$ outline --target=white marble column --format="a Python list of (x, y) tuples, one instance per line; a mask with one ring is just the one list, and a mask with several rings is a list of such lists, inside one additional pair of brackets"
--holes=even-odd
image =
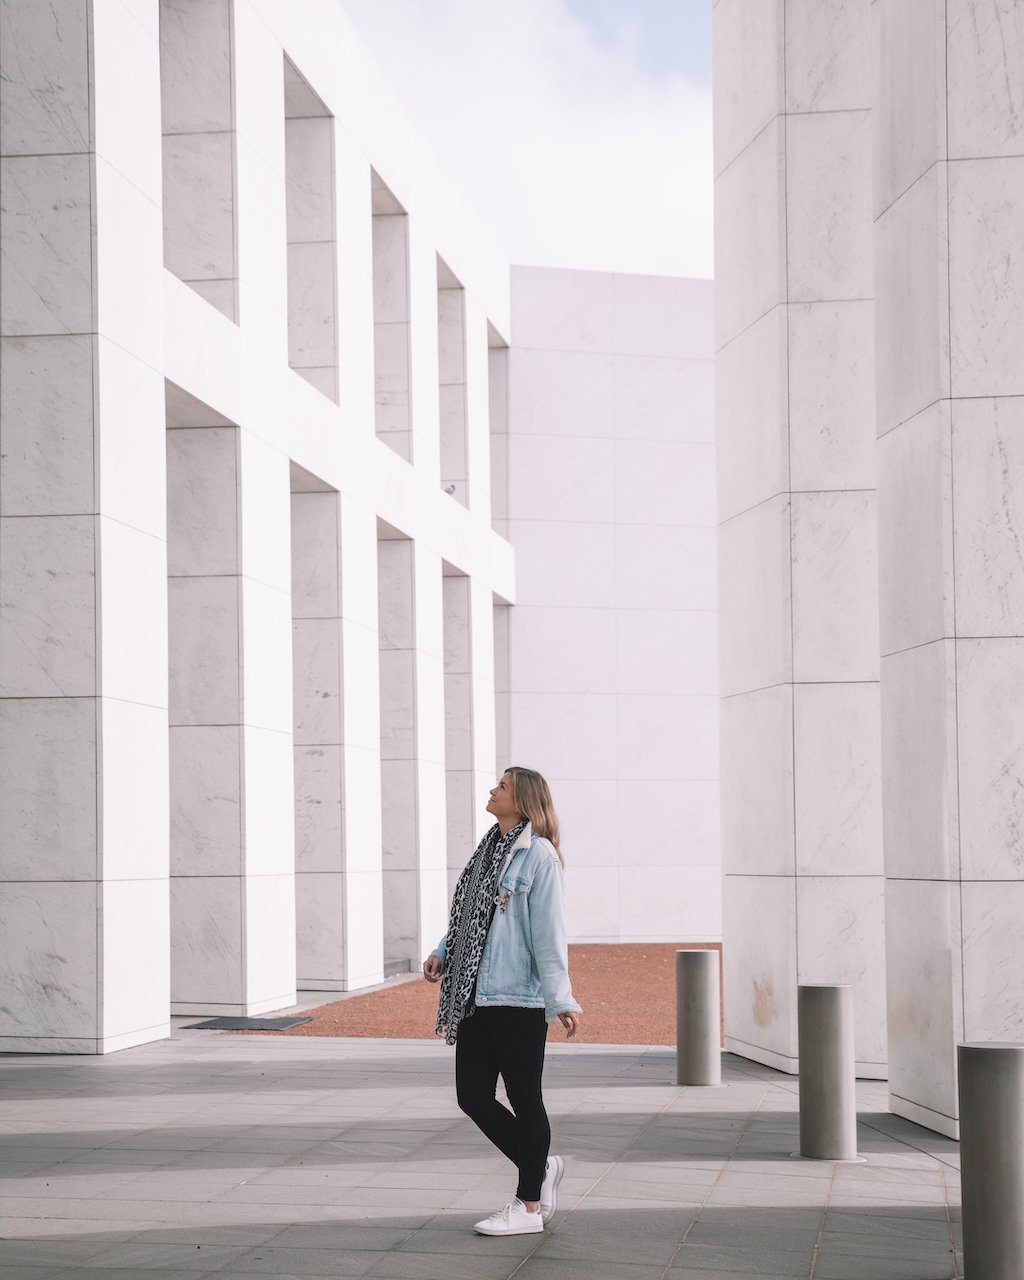
[(870, 53), (869, 0), (781, 0), (773, 5), (717, 0), (714, 11), (715, 95), (717, 393), (722, 714), (722, 829), (726, 1044), (735, 1052), (789, 1070), (796, 1068), (796, 988), (799, 983), (851, 983), (855, 990), (858, 1073), (885, 1074), (883, 890), (880, 796), (872, 321)]
[[(208, 426), (181, 426), (169, 411), (167, 436), (172, 842), (172, 1007), (175, 1011), (249, 1015), (287, 1006), (295, 998), (294, 811), (292, 732), (289, 465), (286, 458), (254, 435), (210, 416)], [(190, 400), (189, 420), (202, 421), (202, 407)]]
[(0, 482), (0, 826), (3, 836), (0, 929), (2, 936), (0, 1050), (103, 1052), (159, 1038), (168, 1032), (168, 909), (167, 704), (161, 275), (159, 40), (155, 7), (13, 0), (3, 5), (0, 53), (3, 99), (0, 236), (4, 262), (0, 322), (1, 469)]
[(1024, 758), (1024, 86), (1024, 9), (1006, 0), (950, 0), (946, 5), (878, 0), (880, 72), (876, 136), (875, 238), (878, 341), (882, 679), (891, 1105), (898, 1113), (949, 1134), (957, 1130), (955, 1046), (958, 1041), (1024, 1039), (1024, 981), (1019, 956), (1024, 897), (1021, 769)]

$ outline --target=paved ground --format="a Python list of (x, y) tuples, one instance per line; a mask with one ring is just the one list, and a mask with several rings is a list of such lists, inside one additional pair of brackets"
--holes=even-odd
[(178, 1030), (172, 1040), (99, 1058), (0, 1056), (0, 1276), (7, 1280), (51, 1280), (75, 1276), (191, 1280), (201, 1277), (369, 1276), (382, 1280), (734, 1280), (760, 1277), (826, 1280), (938, 1280), (961, 1275), (956, 1144), (883, 1113), (884, 1086), (860, 1085), (862, 1165), (807, 1162), (788, 1157), (797, 1144), (796, 1083), (792, 1078), (729, 1057), (720, 1090), (675, 1087), (673, 1051), (661, 1048), (553, 1044), (545, 1079), (558, 1150), (567, 1158), (558, 1214), (543, 1236), (491, 1239), (473, 1235), (471, 1223), (504, 1203), (513, 1187), (510, 1169), (454, 1107), (451, 1052), (442, 1043), (240, 1036)]

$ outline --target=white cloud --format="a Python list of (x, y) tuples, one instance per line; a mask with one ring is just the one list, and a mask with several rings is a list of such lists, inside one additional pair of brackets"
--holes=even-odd
[(713, 274), (711, 112), (710, 91), (687, 84), (680, 76), (653, 76), (641, 66), (635, 43), (597, 44), (589, 28), (559, 0), (342, 0), (345, 8), (447, 170), (461, 184), (511, 261), (525, 264), (709, 277)]

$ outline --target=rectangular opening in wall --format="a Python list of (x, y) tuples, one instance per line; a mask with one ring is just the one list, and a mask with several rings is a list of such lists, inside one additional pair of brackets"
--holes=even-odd
[(469, 504), (467, 432), (465, 292), (460, 282), (441, 257), (437, 257), (439, 382), (440, 398), (440, 449), (441, 483), (445, 491), (465, 506)]
[(377, 436), (404, 458), (412, 462), (412, 444), (410, 394), (410, 359), (408, 218), (405, 210), (375, 171), (371, 171), (375, 402), (375, 423)]
[(322, 393), (338, 403), (337, 334), (336, 225), (333, 116), (287, 56), (284, 62), (285, 144), (288, 285), (288, 333), (290, 366)]
[(385, 522), (378, 519), (378, 625), (380, 677), (380, 764), (381, 774), (384, 962), (386, 975), (406, 971), (418, 960), (420, 880), (417, 787), (417, 744), (414, 543)]
[(235, 131), (234, 116), (232, 12), (230, 0), (161, 0), (159, 9), (164, 231), (164, 266), (230, 319), (238, 322)]
[(493, 529), (504, 537), (508, 537), (508, 437), (509, 399), (509, 349), (506, 342), (492, 325), (488, 322), (488, 406), (491, 492), (491, 521)]

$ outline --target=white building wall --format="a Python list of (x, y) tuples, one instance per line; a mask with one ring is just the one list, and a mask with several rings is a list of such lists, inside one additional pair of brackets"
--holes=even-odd
[(720, 938), (712, 310), (712, 282), (516, 267), (512, 274), (512, 340), (509, 386), (507, 507), (509, 537), (517, 553), (518, 603), (502, 617), (502, 735), (498, 763), (536, 767), (550, 779), (560, 816), (567, 869), (567, 928), (575, 942), (712, 941)]

